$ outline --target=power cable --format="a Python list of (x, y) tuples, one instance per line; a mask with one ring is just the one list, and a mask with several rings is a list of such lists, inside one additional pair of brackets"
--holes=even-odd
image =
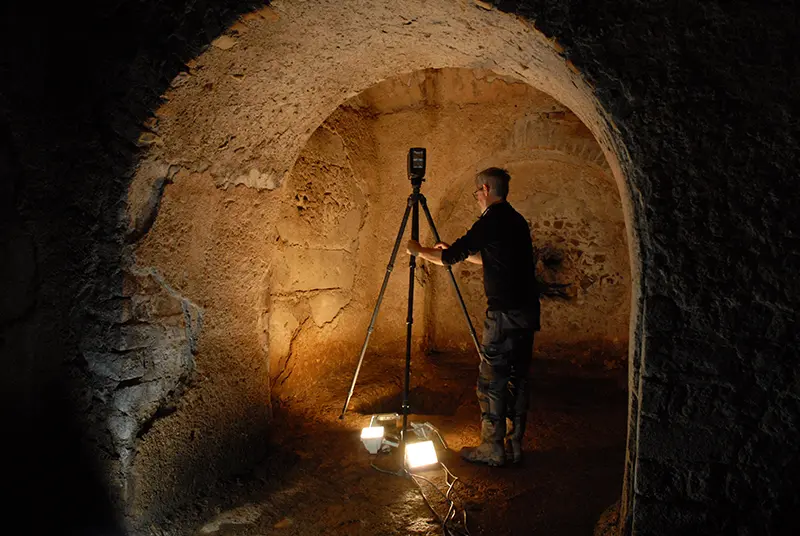
[[(438, 462), (443, 471), (447, 490), (443, 491), (430, 479), (402, 468), (395, 471), (385, 469), (371, 462), (370, 466), (381, 473), (396, 476), (403, 476), (408, 475), (412, 480), (419, 491), (425, 504), (441, 524), (443, 536), (471, 536), (468, 527), (467, 511), (462, 507), (457, 506), (452, 494), (456, 483), (460, 479), (452, 473), (443, 462)], [(428, 499), (419, 481), (425, 481), (443, 498), (448, 507), (446, 514), (442, 516), (438, 513)], [(434, 432), (438, 437), (444, 449), (449, 450), (444, 439), (438, 430), (428, 422), (421, 425), (412, 425), (414, 431), (427, 440), (426, 428)], [(452, 526), (460, 509), (463, 519), (460, 526)], [(375, 459), (380, 452), (372, 458)]]
[[(468, 525), (466, 509), (461, 508), (463, 516), (463, 529), (459, 527), (452, 528), (447, 525), (456, 518), (458, 508), (455, 503), (455, 500), (451, 497), (455, 484), (459, 480), (444, 464), (440, 462), (445, 474), (445, 481), (447, 485), (447, 491), (443, 492), (433, 481), (421, 475), (409, 472), (409, 474), (419, 490), (427, 506), (441, 523), (444, 536), (457, 535), (461, 535), (470, 536)], [(437, 493), (443, 497), (448, 505), (448, 509), (445, 516), (440, 516), (430, 503), (425, 494), (417, 479), (427, 482)]]

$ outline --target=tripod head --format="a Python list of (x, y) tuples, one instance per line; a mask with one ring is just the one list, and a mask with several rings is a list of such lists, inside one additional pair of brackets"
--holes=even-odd
[(419, 188), (424, 180), (426, 168), (426, 148), (409, 148), (407, 165), (408, 175), (413, 187)]

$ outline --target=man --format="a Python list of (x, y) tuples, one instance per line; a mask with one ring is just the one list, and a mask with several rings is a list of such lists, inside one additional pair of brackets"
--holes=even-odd
[(480, 172), (475, 179), (476, 190), (473, 194), (483, 212), (467, 233), (452, 244), (438, 243), (432, 248), (423, 247), (416, 241), (410, 240), (407, 245), (407, 252), (438, 265), (451, 265), (465, 260), (483, 266), (484, 287), (488, 303), (482, 339), (482, 352), (477, 385), (477, 394), (481, 411), (481, 441), (479, 446), (462, 448), (461, 455), (466, 461), (502, 466), (506, 460), (504, 440), (509, 419), (507, 446), (513, 462), (518, 464), (522, 459), (522, 440), (525, 429), (528, 405), (528, 370), (531, 362), (534, 332), (539, 329), (540, 306), (535, 276), (535, 264), (529, 226), (526, 221), (506, 200), (510, 178), (506, 170), (492, 167)]

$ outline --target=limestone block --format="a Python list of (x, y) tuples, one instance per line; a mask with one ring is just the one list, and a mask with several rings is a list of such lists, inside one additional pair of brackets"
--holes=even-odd
[(133, 379), (140, 378), (145, 374), (147, 363), (145, 352), (116, 353), (104, 352), (95, 352), (87, 351), (83, 354), (88, 364), (89, 370), (94, 374), (98, 376), (119, 382), (128, 381)]
[(95, 320), (86, 326), (81, 344), (82, 354), (92, 375), (95, 390), (111, 400), (111, 409), (107, 418), (107, 426), (120, 459), (126, 467), (136, 452), (135, 440), (142, 426), (155, 415), (159, 408), (171, 402), (194, 370), (194, 353), (202, 322), (202, 310), (172, 289), (155, 270), (134, 268), (124, 272), (121, 291), (123, 295), (107, 299), (93, 308), (91, 317)]
[(278, 357), (287, 355), (290, 349), (292, 338), (300, 324), (294, 314), (291, 305), (284, 302), (276, 302), (270, 312), (269, 321), (269, 346), (271, 355)]
[(288, 218), (282, 219), (276, 223), (276, 228), (281, 239), (294, 246), (303, 246), (311, 248), (332, 248), (343, 249), (348, 248), (357, 237), (361, 222), (361, 211), (357, 209), (352, 209), (343, 216), (336, 219), (332, 222), (322, 222), (316, 221), (312, 222), (302, 219), (292, 219)]
[(361, 212), (355, 209), (348, 212), (344, 219), (341, 220), (339, 226), (339, 235), (346, 238), (357, 237), (361, 222)]
[(308, 291), (322, 289), (351, 288), (353, 283), (355, 267), (355, 262), (351, 254), (345, 251), (335, 250), (311, 250), (296, 248), (287, 248), (283, 253), (280, 264), (276, 265), (274, 283), (276, 291), (281, 292)]
[(348, 296), (340, 292), (322, 292), (309, 299), (309, 304), (311, 308), (311, 314), (314, 321), (317, 326), (321, 327), (335, 318), (343, 308), (351, 300)]
[(139, 423), (141, 423), (154, 414), (160, 404), (161, 400), (167, 395), (170, 389), (169, 383), (164, 381), (154, 381), (125, 387), (116, 391), (113, 400), (113, 407), (120, 412), (126, 415), (136, 418)]

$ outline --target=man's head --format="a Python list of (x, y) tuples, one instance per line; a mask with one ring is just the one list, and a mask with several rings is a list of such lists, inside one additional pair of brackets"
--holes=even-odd
[(496, 202), (505, 200), (507, 196), (509, 188), (510, 175), (505, 169), (494, 167), (490, 167), (477, 174), (475, 178), (475, 184), (476, 188), (474, 196), (483, 210)]

